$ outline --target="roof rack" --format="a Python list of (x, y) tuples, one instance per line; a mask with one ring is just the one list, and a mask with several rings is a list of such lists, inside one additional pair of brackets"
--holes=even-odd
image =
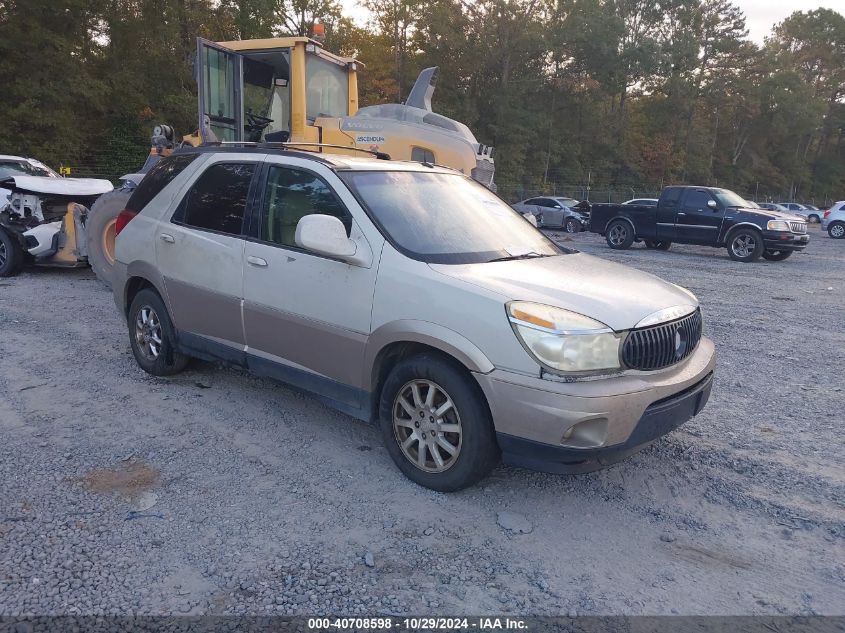
[(380, 151), (334, 144), (307, 142), (257, 142), (235, 141), (213, 141), (202, 143), (202, 146), (228, 146), (235, 147), (242, 146), (258, 148), (279, 149), (295, 149), (299, 147), (312, 147), (341, 149), (349, 151), (355, 151), (369, 154), (380, 160), (391, 160), (390, 155)]

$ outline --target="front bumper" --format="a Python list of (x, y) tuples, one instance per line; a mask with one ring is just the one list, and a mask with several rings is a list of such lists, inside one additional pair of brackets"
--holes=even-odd
[(499, 370), (476, 376), (490, 406), (498, 441), (506, 463), (554, 473), (590, 472), (616, 462), (679, 426), (701, 411), (709, 398), (715, 364), (714, 345), (708, 338), (702, 338), (697, 349), (687, 360), (672, 368), (655, 372), (636, 372), (626, 375), (567, 383), (520, 375)]
[(788, 233), (777, 231), (764, 231), (763, 236), (766, 250), (778, 250), (782, 251), (791, 250), (803, 250), (809, 243), (809, 234), (800, 234)]

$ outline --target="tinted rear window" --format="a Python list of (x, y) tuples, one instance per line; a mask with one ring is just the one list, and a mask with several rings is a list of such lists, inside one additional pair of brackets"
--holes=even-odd
[(198, 178), (178, 209), (173, 219), (178, 222), (194, 227), (238, 236), (241, 232), (249, 190), (256, 167), (255, 163), (218, 163), (211, 166)]
[(139, 213), (151, 200), (192, 162), (197, 158), (200, 154), (185, 154), (161, 158), (147, 174), (132, 194), (125, 208)]

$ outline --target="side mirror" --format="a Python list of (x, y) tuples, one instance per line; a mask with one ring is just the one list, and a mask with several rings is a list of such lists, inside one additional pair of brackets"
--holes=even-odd
[(323, 255), (344, 259), (350, 258), (355, 255), (357, 248), (356, 244), (348, 237), (344, 226), (338, 217), (321, 214), (311, 214), (301, 218), (297, 224), (295, 235), (296, 245), (304, 249)]
[(711, 199), (707, 201), (707, 206), (712, 210), (718, 210), (718, 205), (716, 201)]

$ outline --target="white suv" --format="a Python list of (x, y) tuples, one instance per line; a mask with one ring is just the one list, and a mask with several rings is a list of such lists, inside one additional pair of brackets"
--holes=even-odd
[(113, 289), (117, 307), (127, 319), (132, 351), (141, 368), (159, 376), (182, 370), (191, 356), (233, 364), (308, 390), (327, 403), (358, 418), (379, 422), (388, 453), (411, 480), (438, 491), (454, 491), (480, 480), (503, 458), (506, 462), (556, 472), (587, 471), (614, 462), (685, 422), (704, 407), (710, 392), (715, 362), (713, 342), (701, 336), (702, 319), (696, 298), (689, 291), (635, 270), (562, 248), (544, 236), (494, 194), (458, 172), (428, 165), (265, 148), (207, 148), (182, 150), (161, 161), (145, 178), (118, 219)]
[(824, 212), (822, 223), (822, 229), (827, 231), (830, 237), (836, 239), (841, 239), (845, 238), (845, 201), (840, 201), (833, 204), (830, 209)]

